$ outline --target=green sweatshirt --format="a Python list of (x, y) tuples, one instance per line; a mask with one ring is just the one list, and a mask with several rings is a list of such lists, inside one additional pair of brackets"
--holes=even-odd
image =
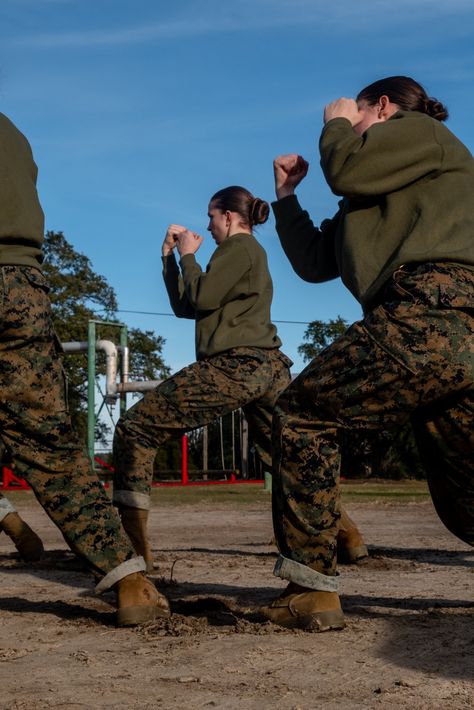
[(445, 261), (458, 263), (474, 269), (474, 160), (465, 146), (440, 122), (422, 113), (399, 111), (386, 122), (372, 125), (362, 136), (357, 136), (347, 118), (332, 119), (324, 127), (320, 140), (321, 165), (327, 181), (333, 192), (342, 197), (337, 214), (316, 228), (293, 194), (273, 204), (277, 229), (283, 247), (295, 271), (304, 279), (311, 282), (322, 282), (339, 276), (367, 312), (381, 287), (401, 264)]
[(44, 216), (39, 201), (36, 189), (37, 168), (28, 141), (6, 116), (0, 113), (0, 265), (20, 265), (40, 268), (43, 258), (41, 249), (44, 236)]
[(265, 252), (253, 235), (241, 233), (232, 236), (223, 241), (213, 253), (204, 273), (192, 254), (185, 255), (180, 259), (181, 276), (174, 254), (163, 258), (163, 276), (173, 311), (177, 316), (196, 320), (196, 355), (198, 360), (237, 347), (257, 347), (269, 349), (280, 347), (281, 343), (270, 317), (273, 289)]

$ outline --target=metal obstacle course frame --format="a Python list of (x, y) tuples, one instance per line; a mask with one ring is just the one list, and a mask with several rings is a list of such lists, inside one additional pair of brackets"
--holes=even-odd
[[(95, 455), (95, 430), (96, 420), (104, 405), (114, 406), (118, 399), (121, 415), (127, 410), (126, 396), (127, 392), (142, 392), (154, 389), (161, 380), (129, 381), (129, 363), (128, 330), (125, 324), (107, 321), (91, 320), (88, 323), (88, 340), (62, 343), (65, 354), (87, 353), (88, 360), (87, 431), (87, 449), (92, 465), (100, 470), (105, 468), (112, 469), (112, 467)], [(187, 451), (187, 437), (185, 433), (181, 439), (181, 481), (171, 482), (153, 482), (153, 486), (175, 487), (180, 486), (199, 486), (246, 483), (265, 484), (265, 489), (271, 489), (271, 476), (267, 472), (264, 479), (237, 478), (234, 471), (230, 473), (230, 480), (213, 480), (189, 481)], [(96, 414), (95, 409), (96, 391), (96, 358), (98, 350), (104, 352), (106, 357), (106, 371), (105, 392), (101, 406)], [(6, 465), (1, 469), (2, 475), (0, 490), (25, 490), (30, 488), (24, 480), (17, 477)], [(119, 346), (108, 340), (96, 340), (97, 325), (119, 328)], [(247, 432), (245, 423), (245, 441), (243, 445), (243, 467), (247, 468)]]

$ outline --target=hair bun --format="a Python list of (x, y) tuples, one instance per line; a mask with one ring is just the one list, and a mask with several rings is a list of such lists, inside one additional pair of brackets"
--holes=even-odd
[(249, 212), (249, 220), (251, 225), (263, 224), (267, 221), (269, 214), (270, 209), (268, 202), (265, 201), (259, 198), (254, 198), (250, 205)]
[(445, 121), (448, 117), (448, 110), (441, 102), (436, 99), (432, 98), (428, 98), (425, 102), (425, 112), (430, 116), (437, 120), (441, 121)]

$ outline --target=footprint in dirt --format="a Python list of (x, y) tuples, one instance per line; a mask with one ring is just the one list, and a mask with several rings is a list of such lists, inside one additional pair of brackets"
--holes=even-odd
[(219, 632), (219, 634), (263, 634), (279, 632), (292, 633), (292, 631), (278, 627), (265, 620), (256, 610), (242, 609), (235, 603), (215, 597), (196, 597), (185, 599), (175, 599), (172, 603), (172, 614), (170, 618), (157, 620), (157, 622), (142, 628), (142, 632), (148, 636), (152, 635), (169, 636), (191, 636), (205, 634), (210, 635)]

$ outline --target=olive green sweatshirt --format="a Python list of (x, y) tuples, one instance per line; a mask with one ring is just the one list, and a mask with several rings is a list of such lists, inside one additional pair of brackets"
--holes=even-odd
[(465, 146), (440, 122), (422, 113), (399, 111), (387, 121), (372, 125), (362, 136), (357, 136), (347, 118), (332, 119), (324, 127), (320, 140), (321, 165), (326, 179), (333, 192), (342, 197), (337, 214), (316, 228), (293, 194), (273, 204), (277, 229), (283, 247), (295, 271), (304, 279), (311, 282), (320, 282), (339, 277), (367, 311), (383, 285), (401, 264), (445, 261), (458, 263), (474, 269), (474, 160)]
[(163, 276), (173, 311), (179, 317), (196, 319), (196, 355), (198, 360), (237, 347), (257, 347), (269, 349), (280, 347), (281, 343), (270, 317), (273, 289), (265, 252), (253, 235), (240, 233), (225, 239), (213, 253), (204, 273), (192, 253), (185, 255), (180, 259), (181, 275), (173, 253), (163, 259)]
[(39, 201), (36, 189), (37, 168), (33, 158), (30, 146), (26, 138), (7, 117), (0, 113), (0, 265), (20, 265), (40, 268), (43, 258), (41, 249), (44, 236), (44, 216)]

